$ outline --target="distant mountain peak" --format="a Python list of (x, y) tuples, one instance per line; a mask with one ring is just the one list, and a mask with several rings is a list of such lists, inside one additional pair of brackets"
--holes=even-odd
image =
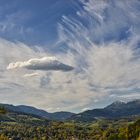
[(140, 100), (134, 100), (126, 103), (121, 101), (116, 101), (104, 108), (89, 110), (91, 111), (85, 111), (81, 113), (74, 115), (70, 118), (70, 120), (83, 121), (93, 121), (99, 118), (109, 118), (109, 119), (125, 117), (136, 116), (140, 116)]
[(116, 101), (106, 107), (104, 108), (115, 108), (122, 107), (120, 106), (127, 104), (125, 102), (121, 101)]
[(111, 104), (116, 105), (120, 105), (125, 104), (125, 102), (117, 100), (118, 101), (116, 101)]

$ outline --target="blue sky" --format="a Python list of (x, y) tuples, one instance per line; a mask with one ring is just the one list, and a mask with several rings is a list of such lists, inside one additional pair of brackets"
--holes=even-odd
[(31, 105), (52, 112), (61, 110), (66, 111), (79, 112), (83, 110), (99, 107), (103, 107), (108, 104), (116, 100), (121, 100), (125, 101), (140, 98), (140, 46), (140, 1), (138, 0), (116, 0), (103, 0), (99, 1), (95, 0), (32, 0), (0, 0), (0, 76), (0, 102), (5, 103)]
[(27, 44), (34, 45), (43, 45), (50, 44), (54, 43), (58, 35), (57, 32), (57, 26), (58, 22), (60, 22), (63, 15), (77, 16), (76, 15), (76, 11), (81, 7), (78, 3), (80, 2), (76, 2), (73, 0), (68, 1), (60, 0), (61, 1), (53, 0), (40, 0), (42, 1), (34, 0), (29, 0), (31, 1), (25, 0), (16, 0), (12, 1), (8, 0), (1, 0), (0, 2), (1, 16), (0, 14), (1, 26), (1, 30), (0, 35), (5, 38), (10, 40), (21, 41)]

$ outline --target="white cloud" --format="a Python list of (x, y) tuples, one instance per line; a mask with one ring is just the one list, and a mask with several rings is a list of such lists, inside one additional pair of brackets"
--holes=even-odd
[(130, 93), (132, 94), (127, 94), (118, 96), (118, 98), (122, 99), (123, 100), (130, 100), (139, 99), (140, 97), (140, 93)]
[(58, 61), (55, 57), (44, 57), (42, 58), (34, 58), (30, 59), (27, 61), (20, 62), (10, 63), (7, 68), (9, 71), (9, 69), (24, 68), (31, 70), (54, 70), (59, 71), (57, 70), (65, 71), (69, 71), (73, 70), (73, 67), (62, 63)]
[[(40, 48), (33, 46), (28, 46), (19, 42), (15, 43), (4, 40), (0, 40), (0, 66), (1, 64), (0, 73), (0, 102), (20, 104), (30, 104), (41, 108), (48, 109), (53, 112), (58, 108), (62, 110), (77, 111), (81, 110), (86, 107), (93, 108), (97, 105), (107, 103), (110, 101), (119, 99), (124, 95), (130, 94), (125, 98), (139, 97), (140, 85), (140, 48), (137, 47), (140, 41), (138, 23), (140, 22), (139, 13), (135, 7), (137, 1), (127, 1), (127, 5), (122, 1), (115, 1), (114, 11), (110, 12), (113, 7), (104, 1), (102, 6), (99, 1), (96, 8), (90, 0), (85, 8), (87, 12), (79, 11), (79, 16), (83, 17), (88, 21), (90, 26), (86, 27), (74, 18), (64, 16), (63, 20), (58, 29), (59, 35), (58, 43), (64, 42), (69, 48), (65, 53), (61, 52), (54, 54), (60, 61), (70, 65), (70, 66), (74, 66), (74, 70), (67, 73), (47, 71), (48, 72), (39, 71), (39, 76), (34, 76), (34, 78), (25, 78), (21, 75), (32, 76), (37, 74), (33, 74), (35, 68), (31, 67), (30, 74), (26, 74), (30, 72), (27, 64), (31, 66), (34, 61), (29, 59), (34, 58), (42, 58), (45, 56), (52, 56), (52, 55)], [(129, 27), (126, 25), (132, 25), (131, 35), (122, 40), (114, 40), (114, 38), (120, 36), (119, 31), (124, 27)], [(7, 65), (11, 68), (20, 67), (26, 67), (23, 69), (15, 69), (11, 71), (6, 69)], [(111, 41), (101, 40), (104, 38), (114, 36), (114, 37)], [(103, 13), (104, 9), (109, 10), (108, 17)], [(100, 43), (95, 42), (94, 38), (99, 39)], [(121, 13), (117, 13), (118, 9), (121, 9)], [(36, 61), (40, 63), (40, 59), (34, 60)], [(114, 93), (116, 98), (111, 97)], [(136, 89), (138, 95), (134, 94)], [(8, 64), (12, 62), (17, 62), (13, 64)], [(20, 62), (16, 61), (20, 59)]]
[[(31, 69), (31, 74), (27, 74), (29, 70), (27, 69), (22, 69), (10, 71), (6, 70), (6, 66), (12, 61), (14, 62), (17, 60), (23, 60), (26, 58), (30, 59), (30, 57), (34, 58), (46, 56), (51, 55), (43, 52), (33, 50), (27, 47), (29, 46), (14, 43), (3, 40), (0, 41), (0, 50), (4, 50), (0, 52), (0, 58), (1, 69), (0, 74), (5, 78), (0, 78), (1, 85), (0, 88), (4, 88), (0, 92), (0, 102), (12, 103), (19, 104), (28, 104), (42, 108), (53, 108), (49, 111), (56, 111), (57, 106), (63, 110), (76, 111), (81, 110), (87, 106), (92, 108), (101, 101), (104, 102), (111, 93), (116, 91), (120, 89), (126, 92), (136, 89), (140, 84), (140, 77), (139, 73), (140, 65), (140, 57), (137, 53), (139, 49), (133, 49), (133, 43), (134, 39), (132, 37), (132, 40), (121, 42), (102, 45), (95, 45), (91, 48), (87, 49), (77, 44), (73, 44), (79, 47), (80, 52), (76, 53), (69, 52), (66, 54), (56, 55), (62, 61), (75, 66), (74, 70), (67, 73), (59, 72), (55, 72), (50, 71), (47, 73), (41, 72), (39, 70), (39, 75), (32, 70)], [(34, 78), (25, 78), (20, 75), (24, 75), (25, 77), (34, 76)], [(10, 53), (7, 55), (2, 52), (6, 52), (7, 49)], [(19, 54), (24, 51), (26, 57)], [(39, 100), (42, 102), (35, 102)], [(45, 80), (40, 80), (43, 78)], [(119, 99), (120, 94), (118, 94)]]
[(30, 77), (39, 76), (41, 74), (37, 73), (31, 73), (29, 74), (25, 74), (24, 77)]
[(86, 108), (84, 108), (80, 111), (83, 112), (91, 109), (88, 107)]

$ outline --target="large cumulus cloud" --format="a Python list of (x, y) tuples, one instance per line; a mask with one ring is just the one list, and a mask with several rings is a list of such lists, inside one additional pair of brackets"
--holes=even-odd
[(41, 58), (34, 58), (30, 59), (27, 61), (20, 62), (10, 63), (7, 68), (8, 69), (24, 68), (31, 70), (43, 70), (47, 71), (50, 70), (54, 70), (59, 71), (57, 70), (65, 71), (69, 71), (73, 70), (73, 67), (62, 63), (54, 57), (45, 57)]

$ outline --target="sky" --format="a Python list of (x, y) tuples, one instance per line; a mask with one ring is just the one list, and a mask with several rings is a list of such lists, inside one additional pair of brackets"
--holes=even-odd
[(99, 0), (39, 0), (0, 0), (0, 102), (17, 105), (28, 105), (43, 109), (49, 112), (63, 111), (80, 112), (90, 109), (103, 107), (117, 100), (126, 101), (132, 100), (140, 98), (140, 15), (140, 0)]

